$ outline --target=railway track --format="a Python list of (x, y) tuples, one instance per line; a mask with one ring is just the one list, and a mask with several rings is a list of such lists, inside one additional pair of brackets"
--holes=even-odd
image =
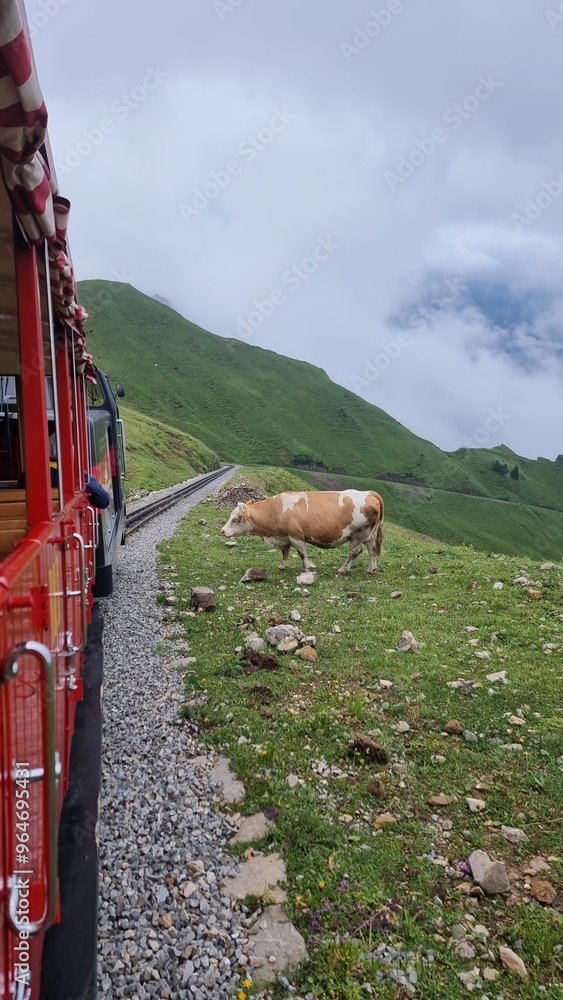
[(127, 515), (126, 522), (127, 533), (131, 533), (137, 530), (154, 517), (166, 510), (184, 498), (188, 497), (216, 479), (235, 466), (229, 465), (200, 476), (196, 479), (190, 481), (187, 485), (173, 488), (164, 495), (153, 501), (148, 502)]

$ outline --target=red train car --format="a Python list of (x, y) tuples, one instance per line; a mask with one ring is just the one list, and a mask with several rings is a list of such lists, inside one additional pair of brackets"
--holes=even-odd
[(95, 996), (96, 887), (97, 869), (96, 826), (100, 752), (99, 697), (101, 662), (101, 625), (92, 601), (98, 519), (85, 491), (85, 474), (90, 468), (86, 383), (96, 377), (83, 337), (86, 315), (77, 302), (73, 270), (65, 242), (69, 204), (57, 192), (46, 132), (47, 116), (35, 72), (22, 5), (15, 0), (0, 1), (0, 433), (0, 1000)]

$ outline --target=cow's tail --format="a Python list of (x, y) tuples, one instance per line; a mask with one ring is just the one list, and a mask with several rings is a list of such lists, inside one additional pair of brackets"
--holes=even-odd
[(376, 515), (377, 519), (371, 536), (375, 541), (376, 547), (376, 555), (378, 556), (382, 553), (384, 534), (384, 502), (382, 497), (374, 491), (371, 496), (371, 505), (377, 513)]
[(380, 556), (382, 551), (383, 545), (384, 535), (383, 520), (382, 516), (377, 526), (376, 543), (376, 555)]

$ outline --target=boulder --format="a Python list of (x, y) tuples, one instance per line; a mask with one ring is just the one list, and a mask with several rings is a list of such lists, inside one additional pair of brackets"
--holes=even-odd
[(304, 638), (303, 632), (296, 625), (283, 624), (270, 627), (266, 631), (266, 639), (269, 644), (276, 647), (286, 639), (296, 640), (297, 644)]
[(212, 589), (205, 587), (196, 587), (191, 589), (191, 602), (192, 606), (199, 610), (206, 611), (212, 611), (216, 609), (215, 595)]

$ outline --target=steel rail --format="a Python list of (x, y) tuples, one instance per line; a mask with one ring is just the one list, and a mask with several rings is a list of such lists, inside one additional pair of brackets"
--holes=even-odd
[(196, 492), (204, 486), (234, 468), (232, 464), (201, 476), (184, 486), (174, 487), (163, 496), (147, 503), (128, 514), (126, 520), (126, 528), (129, 533), (137, 530), (150, 520), (180, 501)]

